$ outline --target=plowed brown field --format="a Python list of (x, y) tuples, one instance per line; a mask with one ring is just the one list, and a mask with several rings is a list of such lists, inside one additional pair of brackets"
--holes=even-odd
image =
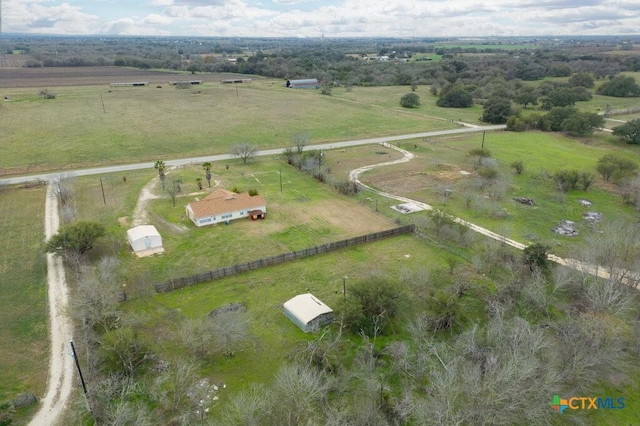
[(69, 67), (53, 68), (47, 67), (43, 68), (0, 68), (0, 88), (43, 87), (108, 85), (114, 83), (139, 82), (143, 81), (153, 85), (166, 84), (170, 81), (191, 80), (201, 80), (205, 82), (219, 82), (224, 79), (238, 78), (238, 74), (227, 74), (219, 73), (213, 74), (205, 73), (193, 75), (184, 73), (157, 71), (118, 67)]

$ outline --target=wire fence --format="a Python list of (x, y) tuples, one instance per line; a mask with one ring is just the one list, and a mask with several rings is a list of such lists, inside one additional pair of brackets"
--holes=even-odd
[(214, 281), (214, 280), (248, 271), (254, 270), (316, 255), (330, 252), (351, 246), (364, 244), (404, 234), (413, 233), (415, 229), (415, 225), (411, 224), (387, 230), (320, 245), (296, 251), (281, 254), (263, 258), (188, 276), (171, 279), (154, 285), (156, 293), (164, 293), (204, 282)]

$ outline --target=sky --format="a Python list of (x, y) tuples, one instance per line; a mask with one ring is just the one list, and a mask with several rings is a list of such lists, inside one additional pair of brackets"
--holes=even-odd
[(356, 0), (0, 0), (2, 33), (73, 35), (121, 35), (243, 37), (455, 37), (517, 36), (610, 35), (640, 35), (640, 0)]

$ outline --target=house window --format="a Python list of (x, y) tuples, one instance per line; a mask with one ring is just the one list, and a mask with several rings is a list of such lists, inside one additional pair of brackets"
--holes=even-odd
[(230, 214), (224, 214), (226, 215), (222, 215), (221, 218), (222, 219), (227, 219), (232, 217), (234, 215)]

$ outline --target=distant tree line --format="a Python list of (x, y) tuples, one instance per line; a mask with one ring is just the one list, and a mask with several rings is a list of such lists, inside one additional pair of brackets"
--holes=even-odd
[[(101, 66), (110, 65), (143, 68), (161, 68), (202, 72), (236, 72), (278, 78), (296, 78), (312, 76), (322, 81), (346, 85), (396, 85), (429, 84), (442, 88), (450, 84), (475, 87), (473, 98), (488, 98), (480, 92), (493, 79), (502, 79), (515, 84), (506, 86), (507, 90), (517, 89), (517, 81), (534, 81), (549, 77), (569, 76), (576, 73), (587, 73), (598, 79), (611, 78), (624, 71), (640, 71), (640, 57), (607, 55), (598, 51), (612, 48), (616, 44), (604, 43), (589, 53), (574, 53), (567, 44), (553, 47), (504, 50), (493, 48), (436, 47), (431, 39), (413, 41), (386, 39), (327, 40), (207, 38), (200, 39), (135, 37), (127, 38), (92, 38), (40, 38), (12, 40), (13, 44), (30, 53), (34, 59), (27, 66)], [(440, 56), (442, 61), (411, 61), (414, 56), (422, 53), (432, 53)], [(365, 56), (372, 53), (388, 56), (390, 61), (361, 60)], [(470, 53), (489, 53), (481, 56), (461, 56)]]

